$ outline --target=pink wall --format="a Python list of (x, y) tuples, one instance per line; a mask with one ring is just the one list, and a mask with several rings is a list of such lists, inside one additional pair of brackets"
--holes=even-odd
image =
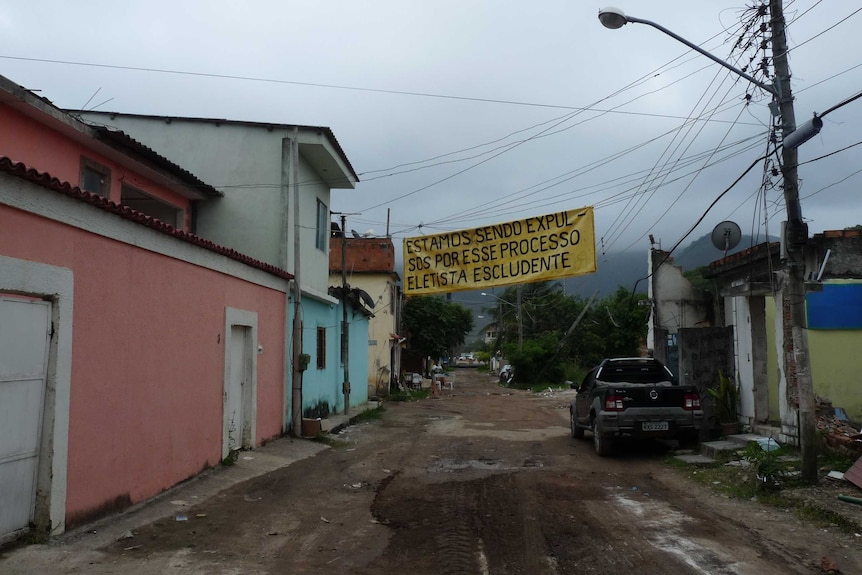
[(258, 312), (258, 339), (267, 352), (258, 356), (257, 442), (280, 435), (282, 422), (285, 294), (5, 206), (0, 204), (0, 243), (3, 255), (65, 267), (74, 272), (74, 316), (67, 489), (67, 526), (85, 521), (110, 508), (111, 500), (137, 503), (221, 461), (225, 307)]
[(116, 163), (57, 132), (51, 130), (32, 119), (4, 105), (0, 105), (0, 155), (5, 155), (16, 161), (25, 163), (30, 167), (48, 173), (62, 181), (81, 186), (80, 169), (81, 155), (100, 163), (109, 168), (111, 172), (111, 180), (108, 199), (120, 204), (121, 186), (125, 183), (176, 207), (184, 210), (185, 220), (184, 230), (188, 232), (190, 223), (191, 202), (182, 196)]

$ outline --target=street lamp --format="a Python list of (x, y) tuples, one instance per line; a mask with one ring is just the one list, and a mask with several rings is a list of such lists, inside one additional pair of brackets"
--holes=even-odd
[(502, 309), (501, 304), (509, 305), (515, 308), (516, 312), (516, 317), (518, 329), (518, 346), (519, 352), (523, 347), (523, 325), (521, 313), (521, 286), (517, 286), (517, 304), (513, 304), (510, 302), (496, 296), (496, 295), (484, 292), (480, 292), (482, 296), (486, 296), (494, 298), (498, 303), (498, 307), (499, 311), (498, 316), (500, 324), (499, 328), (502, 330)]
[[(599, 19), (603, 26), (609, 29), (618, 29), (628, 23), (641, 23), (655, 28), (738, 75), (771, 94), (780, 102), (782, 99), (780, 90), (782, 85), (772, 85), (764, 83), (728, 63), (657, 23), (652, 21), (627, 15), (620, 9), (613, 7), (607, 7), (599, 10)], [(822, 119), (816, 113), (812, 120), (783, 133), (783, 144), (785, 148), (794, 149), (819, 133), (823, 125)]]
[(639, 23), (651, 26), (659, 30), (724, 67), (732, 71), (775, 96), (778, 96), (778, 92), (774, 86), (767, 85), (708, 52), (696, 45), (658, 24), (649, 20), (627, 16), (622, 10), (612, 7), (608, 7), (599, 10), (599, 20), (606, 28), (613, 29), (618, 29), (628, 23)]
[(641, 23), (657, 29), (768, 92), (774, 97), (781, 123), (783, 140), (781, 169), (784, 183), (784, 193), (787, 216), (783, 241), (786, 247), (785, 280), (782, 286), (782, 303), (790, 317), (790, 330), (784, 329), (785, 343), (789, 335), (792, 342), (790, 349), (785, 345), (784, 359), (785, 375), (789, 384), (795, 376), (798, 392), (800, 441), (802, 452), (802, 477), (811, 484), (817, 482), (815, 405), (805, 315), (804, 261), (802, 252), (808, 238), (807, 225), (803, 222), (798, 192), (797, 147), (819, 132), (824, 122), (816, 116), (797, 130), (791, 88), (782, 0), (770, 0), (770, 13), (772, 17), (772, 48), (775, 71), (774, 85), (767, 85), (654, 22), (629, 16), (617, 8), (603, 8), (598, 13), (600, 23), (610, 29), (618, 29), (628, 23)]

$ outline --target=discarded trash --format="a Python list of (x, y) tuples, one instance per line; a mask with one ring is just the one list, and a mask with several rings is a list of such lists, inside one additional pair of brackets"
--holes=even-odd
[(827, 479), (836, 480), (844, 480), (844, 474), (843, 472), (835, 471), (830, 471), (826, 476)]
[(382, 471), (386, 474), (390, 474), (391, 472), (391, 470), (387, 469), (382, 469)]
[(124, 548), (124, 551), (128, 551), (140, 549), (143, 545), (139, 545), (132, 546)]
[(276, 531), (271, 531), (267, 533), (267, 536), (277, 536), (278, 534), (278, 532)]
[(638, 487), (634, 486), (635, 487), (632, 487), (631, 491), (636, 492), (638, 491)]
[(361, 488), (362, 487), (362, 483), (360, 481), (359, 483), (355, 483), (351, 485), (352, 488), (357, 489)]
[(322, 515), (320, 518), (323, 522), (328, 523), (330, 523), (330, 521), (324, 517)]
[(246, 460), (252, 460), (255, 458), (251, 456), (245, 456), (241, 459)]
[(207, 514), (205, 513), (199, 513), (195, 515), (197, 516), (195, 517), (199, 518), (203, 518), (207, 516)]
[(188, 521), (188, 517), (185, 515), (179, 515), (175, 517), (175, 520), (178, 522), (183, 522)]
[(780, 448), (780, 445), (772, 437), (756, 439), (756, 442), (762, 450), (769, 452), (774, 451)]
[(179, 506), (185, 506), (189, 504), (187, 501), (183, 500), (174, 500), (170, 502), (171, 504)]
[(131, 530), (127, 530), (121, 535), (116, 539), (116, 541), (120, 541), (130, 539), (134, 537), (134, 535), (132, 531)]

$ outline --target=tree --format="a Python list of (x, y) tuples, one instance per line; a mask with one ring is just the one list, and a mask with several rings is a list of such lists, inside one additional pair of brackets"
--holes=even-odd
[(473, 329), (473, 319), (471, 311), (461, 304), (450, 302), (438, 296), (416, 296), (408, 299), (404, 308), (403, 319), (404, 325), (409, 335), (409, 347), (423, 356), (438, 358), (445, 356), (451, 350), (463, 344), (466, 337)]

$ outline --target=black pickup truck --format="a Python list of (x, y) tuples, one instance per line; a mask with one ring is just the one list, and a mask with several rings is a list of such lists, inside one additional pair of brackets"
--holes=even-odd
[(620, 436), (674, 438), (685, 444), (696, 443), (703, 423), (703, 414), (697, 389), (691, 386), (680, 386), (667, 367), (654, 358), (612, 358), (604, 360), (587, 374), (580, 385), (572, 384), (578, 392), (570, 407), (571, 433), (573, 437), (583, 437), (586, 429), (592, 431), (595, 451), (603, 457), (611, 452), (615, 438)]

